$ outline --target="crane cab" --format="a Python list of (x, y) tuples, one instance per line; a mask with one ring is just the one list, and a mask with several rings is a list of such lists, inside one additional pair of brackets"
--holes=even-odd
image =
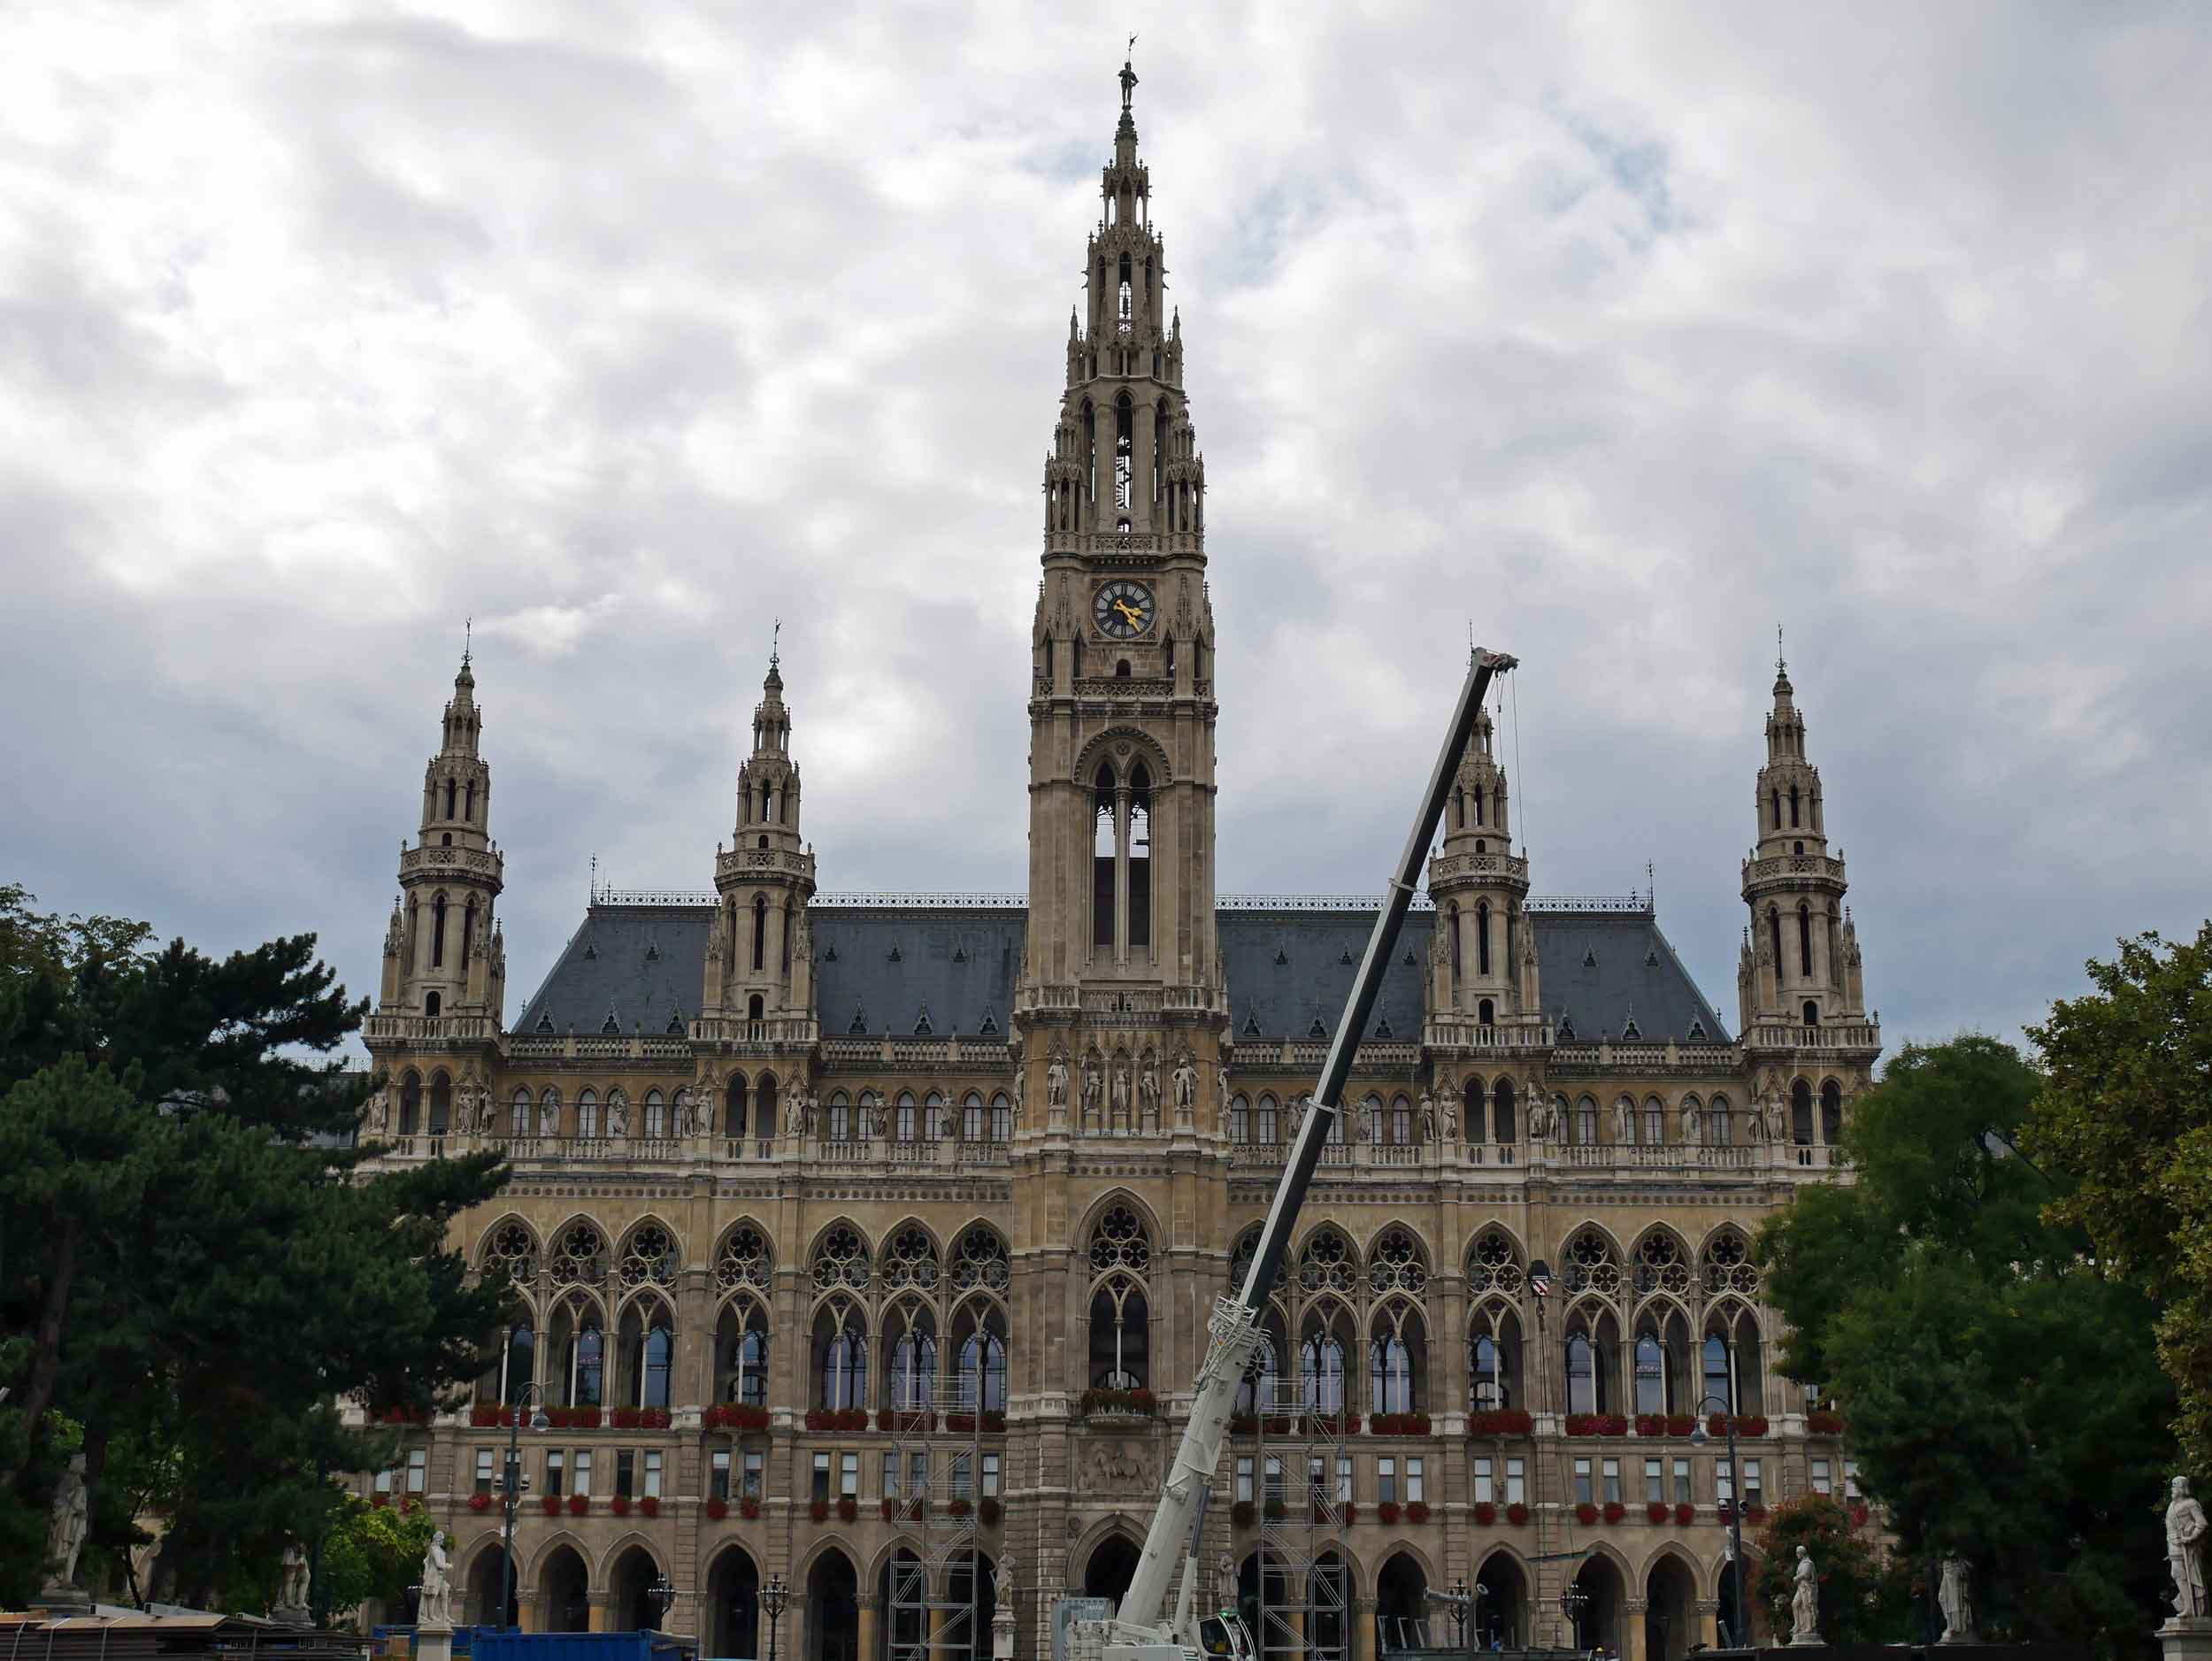
[(1255, 1648), (1249, 1634), (1240, 1615), (1233, 1609), (1224, 1609), (1215, 1615), (1202, 1618), (1199, 1623), (1199, 1655), (1206, 1661), (1253, 1661)]

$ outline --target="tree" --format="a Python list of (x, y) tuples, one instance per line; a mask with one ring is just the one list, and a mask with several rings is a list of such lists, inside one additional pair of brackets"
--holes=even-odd
[(2137, 1284), (2157, 1304), (2156, 1350), (2179, 1396), (2177, 1434), (2191, 1464), (2201, 1470), (2212, 1457), (2212, 921), (2192, 942), (2167, 943), (2155, 932), (2120, 942), (2116, 959), (2085, 965), (2093, 993), (2055, 1004), (2048, 1020), (2029, 1031), (2048, 1072), (2048, 1081), (2027, 1129), (2027, 1145), (2063, 1187), (2051, 1206), (2055, 1218), (2080, 1228), (2111, 1270)]
[(392, 1507), (376, 1507), (349, 1495), (343, 1497), (324, 1541), (312, 1592), (319, 1619), (334, 1622), (349, 1620), (367, 1600), (380, 1600), (388, 1610), (397, 1610), (418, 1577), (435, 1525), (426, 1509), (416, 1505), (403, 1513)]
[(1793, 1595), (1796, 1549), (1806, 1547), (1818, 1574), (1819, 1632), (1830, 1645), (1882, 1642), (1902, 1625), (1907, 1591), (1896, 1564), (1885, 1560), (1869, 1530), (1855, 1522), (1847, 1506), (1829, 1496), (1808, 1493), (1778, 1505), (1756, 1539), (1757, 1566), (1747, 1588), (1747, 1597), (1770, 1617), (1775, 1642), (1786, 1642), (1792, 1628), (1788, 1608)]
[(2133, 1647), (2155, 1592), (2162, 1546), (2155, 1516), (2173, 1396), (2152, 1350), (2153, 1308), (2139, 1290), (2100, 1271), (2083, 1229), (2046, 1214), (2062, 1191), (2011, 1146), (2042, 1081), (2018, 1053), (1995, 1040), (1970, 1034), (1938, 1046), (1906, 1046), (1855, 1106), (1842, 1147), (1850, 1182), (1806, 1188), (1763, 1230), (1769, 1296), (1788, 1322), (1780, 1365), (1793, 1378), (1823, 1383), (1844, 1411), (1863, 1488), (1879, 1503), (1910, 1562), (1955, 1553), (1977, 1565), (1985, 1627), (2116, 1652)]
[(340, 1503), (332, 1476), (387, 1463), (395, 1439), (345, 1426), (338, 1399), (421, 1410), (478, 1372), (480, 1342), (500, 1319), (500, 1279), (475, 1286), (446, 1238), (454, 1217), (498, 1191), (506, 1172), (493, 1154), (362, 1177), (350, 1134), (372, 1081), (326, 1060), (361, 1018), (303, 935), (214, 962), (180, 942), (153, 953), (139, 924), (35, 915), (20, 888), (0, 888), (0, 1380), (12, 1388), (0, 1422), (0, 1604), (28, 1596), (42, 1577), (43, 1519), (65, 1434), (82, 1447), (92, 1503), (90, 1551), (120, 1555), (143, 1541), (133, 1519), (149, 1504), (165, 1519), (163, 1560), (188, 1596), (208, 1601), (233, 1592), (250, 1608), (288, 1541), (320, 1542)]

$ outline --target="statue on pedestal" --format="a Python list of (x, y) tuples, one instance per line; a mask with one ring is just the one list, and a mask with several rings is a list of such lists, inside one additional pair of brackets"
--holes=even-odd
[(1941, 1562), (1939, 1588), (1939, 1604), (1945, 1620), (1941, 1643), (1964, 1643), (1975, 1642), (1970, 1593), (1970, 1565), (1962, 1558), (1948, 1556)]
[(417, 1623), (419, 1627), (451, 1627), (449, 1562), (445, 1548), (445, 1535), (441, 1530), (434, 1531), (422, 1562)]
[(2208, 1613), (2203, 1555), (2207, 1520), (2202, 1506), (2191, 1495), (2188, 1479), (2177, 1475), (2171, 1480), (2171, 1499), (2164, 1519), (2170, 1570), (2175, 1588), (2174, 1612), (2177, 1619), (2203, 1619)]
[(1064, 1107), (1066, 1098), (1069, 1070), (1064, 1056), (1056, 1050), (1050, 1057), (1045, 1070), (1048, 1107)]
[(1816, 1645), (1822, 1642), (1817, 1629), (1818, 1601), (1816, 1569), (1807, 1548), (1801, 1544), (1796, 1548), (1796, 1559), (1793, 1577), (1793, 1588), (1791, 1603), (1792, 1622), (1792, 1645)]
[(282, 1557), (277, 1611), (280, 1616), (292, 1616), (303, 1624), (308, 1611), (311, 1573), (306, 1557), (296, 1542), (287, 1542)]
[(1686, 1102), (1681, 1110), (1681, 1141), (1685, 1147), (1694, 1147), (1702, 1141), (1702, 1119), (1701, 1111), (1695, 1102)]
[(88, 1496), (84, 1476), (86, 1463), (83, 1453), (73, 1454), (55, 1490), (51, 1504), (46, 1554), (54, 1567), (47, 1584), (51, 1589), (74, 1587), (77, 1565), (88, 1529)]
[(1189, 1055), (1186, 1052), (1179, 1057), (1171, 1076), (1171, 1084), (1174, 1105), (1180, 1111), (1194, 1107), (1197, 1074)]

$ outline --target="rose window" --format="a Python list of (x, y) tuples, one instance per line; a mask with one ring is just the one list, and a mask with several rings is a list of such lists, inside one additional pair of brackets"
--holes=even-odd
[(590, 1223), (573, 1224), (561, 1234), (549, 1265), (556, 1283), (599, 1284), (605, 1277), (607, 1250), (603, 1236)]
[(1690, 1288), (1691, 1276), (1678, 1243), (1670, 1234), (1653, 1234), (1641, 1242), (1637, 1249), (1633, 1280), (1638, 1296), (1661, 1290), (1678, 1295), (1686, 1294)]
[(1345, 1240), (1333, 1232), (1321, 1232), (1309, 1241), (1301, 1254), (1299, 1267), (1300, 1286), (1309, 1294), (1326, 1290), (1350, 1293), (1356, 1284), (1356, 1270)]
[(938, 1280), (939, 1268), (934, 1244), (920, 1228), (908, 1227), (895, 1234), (888, 1245), (883, 1273), (884, 1284), (892, 1288), (915, 1287), (924, 1289), (934, 1288)]
[(1702, 1280), (1709, 1295), (1732, 1291), (1754, 1297), (1758, 1294), (1761, 1276), (1756, 1265), (1748, 1261), (1746, 1244), (1741, 1235), (1726, 1232), (1708, 1243), (1701, 1256)]
[(1005, 1247), (996, 1234), (987, 1227), (977, 1227), (967, 1231), (956, 1246), (953, 1260), (952, 1277), (955, 1287), (962, 1292), (979, 1288), (1003, 1293), (1010, 1284), (1010, 1267)]
[(749, 1225), (733, 1229), (725, 1241), (716, 1263), (716, 1277), (718, 1287), (726, 1292), (743, 1285), (764, 1289), (769, 1285), (772, 1258), (769, 1246), (759, 1230)]
[(1585, 1230), (1570, 1242), (1564, 1281), (1568, 1293), (1592, 1291), (1609, 1296), (1618, 1292), (1622, 1279), (1609, 1242), (1594, 1230)]
[(488, 1264), (503, 1267), (514, 1283), (526, 1286), (535, 1279), (537, 1250), (535, 1240), (527, 1228), (518, 1222), (510, 1222), (501, 1227), (493, 1236), (488, 1255)]
[[(1232, 1255), (1229, 1274), (1230, 1289), (1240, 1294), (1248, 1280), (1256, 1257), (1261, 1231), (1256, 1228), (1248, 1232), (1238, 1242)], [(1274, 1281), (1268, 1289), (1269, 1296), (1279, 1294), (1283, 1288), (1284, 1272), (1279, 1262)]]
[(1141, 1274), (1148, 1271), (1149, 1244), (1141, 1222), (1131, 1208), (1118, 1205), (1110, 1209), (1094, 1227), (1088, 1251), (1094, 1272), (1101, 1273), (1118, 1268)]
[(666, 1285), (672, 1283), (678, 1265), (674, 1241), (667, 1230), (657, 1223), (647, 1222), (632, 1232), (626, 1243), (618, 1273), (624, 1287), (635, 1287), (649, 1283)]
[(869, 1282), (871, 1268), (867, 1247), (855, 1230), (839, 1227), (827, 1232), (815, 1255), (812, 1274), (817, 1290), (826, 1290), (840, 1286), (864, 1288)]
[(1400, 1291), (1418, 1296), (1426, 1285), (1426, 1272), (1416, 1242), (1406, 1231), (1394, 1228), (1386, 1232), (1378, 1242), (1370, 1262), (1369, 1281), (1377, 1295)]
[(1510, 1295), (1517, 1292), (1524, 1280), (1510, 1242), (1500, 1230), (1491, 1229), (1479, 1237), (1470, 1257), (1470, 1290), (1476, 1293), (1495, 1291)]

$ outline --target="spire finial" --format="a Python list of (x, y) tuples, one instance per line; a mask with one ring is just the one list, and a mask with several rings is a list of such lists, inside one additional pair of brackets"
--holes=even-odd
[(1786, 665), (1783, 651), (1783, 625), (1778, 620), (1777, 629), (1778, 659), (1777, 665), (1778, 675), (1786, 673)]
[(1139, 81), (1131, 65), (1133, 54), (1133, 46), (1137, 36), (1133, 32), (1128, 39), (1124, 66), (1118, 77), (1122, 89), (1124, 113), (1130, 112), (1133, 89)]
[(472, 615), (465, 619), (465, 648), (463, 665), (465, 669), (471, 662), (472, 646)]
[(772, 654), (771, 667), (774, 667), (780, 663), (780, 617), (773, 620), (772, 634)]

